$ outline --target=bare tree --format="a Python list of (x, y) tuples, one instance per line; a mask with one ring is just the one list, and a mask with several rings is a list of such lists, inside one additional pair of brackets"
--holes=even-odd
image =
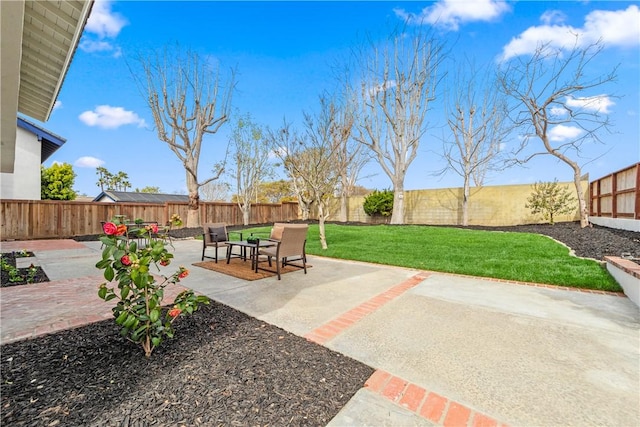
[(450, 139), (444, 139), (442, 155), (448, 165), (440, 173), (452, 170), (463, 178), (462, 226), (468, 226), (468, 204), (470, 196), (471, 180), (476, 187), (482, 187), (486, 175), (488, 171), (497, 169), (500, 161), (500, 150), (508, 132), (508, 128), (505, 124), (506, 109), (505, 96), (498, 91), (494, 80), (489, 77), (490, 73), (480, 74), (472, 64), (465, 63), (458, 71), (454, 81), (447, 85), (448, 89), (444, 99), (445, 113), (451, 134)]
[(232, 159), (234, 166), (229, 173), (236, 182), (236, 189), (235, 200), (242, 212), (244, 226), (249, 225), (251, 205), (257, 202), (260, 185), (263, 179), (270, 178), (273, 174), (273, 167), (270, 163), (269, 158), (270, 150), (268, 145), (263, 140), (264, 135), (262, 128), (252, 121), (251, 115), (247, 114), (237, 119), (231, 135)]
[(313, 198), (311, 193), (308, 189), (305, 180), (301, 175), (293, 173), (291, 168), (287, 162), (289, 146), (293, 148), (297, 153), (297, 147), (304, 138), (284, 118), (282, 127), (276, 130), (268, 129), (266, 141), (273, 153), (283, 161), (283, 165), (291, 180), (291, 184), (298, 200), (302, 220), (308, 220), (310, 215), (310, 209), (313, 202)]
[(334, 147), (335, 165), (339, 177), (337, 190), (340, 203), (339, 220), (343, 222), (348, 221), (348, 197), (351, 196), (356, 185), (361, 171), (371, 158), (369, 150), (365, 150), (365, 146), (357, 142), (351, 137), (355, 118), (353, 108), (354, 104), (348, 97), (347, 93), (343, 93), (342, 100), (336, 96), (331, 97), (325, 94), (320, 97), (320, 110), (317, 117), (318, 126), (327, 127), (327, 136), (330, 140), (329, 143)]
[(219, 181), (211, 181), (204, 185), (200, 187), (200, 191), (202, 194), (202, 199), (206, 201), (228, 201), (229, 197), (230, 185), (227, 183)]
[(394, 204), (390, 224), (400, 224), (404, 222), (404, 180), (408, 168), (416, 156), (420, 141), (426, 130), (425, 118), (431, 102), (435, 99), (438, 80), (438, 69), (443, 59), (443, 45), (434, 38), (422, 32), (412, 34), (403, 32), (394, 35), (381, 46), (373, 45), (371, 51), (358, 54), (356, 60), (357, 68), (362, 74), (359, 80), (360, 88), (354, 91), (357, 101), (357, 113), (355, 139), (371, 149), (383, 170), (391, 178), (394, 194)]
[[(581, 180), (582, 174), (579, 161), (584, 143), (601, 142), (597, 132), (609, 128), (608, 110), (612, 96), (598, 93), (603, 85), (615, 80), (617, 67), (607, 74), (598, 74), (594, 78), (588, 67), (594, 67), (593, 61), (604, 48), (601, 42), (582, 45), (577, 35), (574, 43), (569, 49), (555, 49), (548, 43), (539, 45), (531, 57), (525, 58), (519, 56), (502, 65), (499, 80), (503, 91), (516, 102), (512, 115), (515, 124), (522, 132), (522, 143), (515, 152), (515, 162), (524, 163), (539, 155), (552, 155), (573, 169), (573, 179), (579, 206), (581, 227), (589, 226), (587, 205), (583, 193)], [(532, 138), (537, 138), (542, 144), (541, 149), (527, 154), (525, 149), (529, 147)]]
[[(284, 168), (294, 181), (304, 185), (304, 191), (310, 194), (316, 206), (318, 215), (320, 244), (323, 249), (327, 249), (325, 226), (325, 222), (330, 214), (328, 207), (329, 200), (335, 193), (339, 177), (336, 167), (336, 146), (331, 135), (332, 124), (328, 117), (322, 114), (322, 109), (318, 116), (304, 113), (306, 130), (305, 134), (292, 138), (283, 136), (278, 140), (271, 142), (277, 142), (278, 149), (273, 151), (282, 159)], [(289, 133), (289, 125), (285, 122), (285, 126), (276, 132), (282, 134)]]
[(186, 226), (195, 227), (200, 225), (199, 208), (199, 189), (204, 185), (219, 178), (224, 169), (224, 162), (214, 165), (212, 177), (199, 181), (198, 171), (201, 149), (206, 134), (215, 134), (229, 119), (229, 113), (236, 72), (232, 71), (228, 82), (224, 83), (220, 71), (213, 68), (195, 52), (189, 51), (185, 53), (178, 50), (174, 52), (166, 49), (161, 53), (155, 53), (148, 56), (139, 55), (136, 59), (144, 71), (140, 75), (132, 69), (131, 71), (143, 94), (152, 114), (158, 137), (161, 141), (166, 143), (183, 164), (186, 174), (186, 184), (189, 196), (189, 207)]

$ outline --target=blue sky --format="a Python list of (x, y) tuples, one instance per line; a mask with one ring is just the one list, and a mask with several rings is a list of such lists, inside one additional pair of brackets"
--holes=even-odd
[[(302, 2), (241, 2), (97, 1), (49, 121), (42, 126), (68, 140), (44, 165), (60, 162), (71, 163), (77, 175), (74, 189), (91, 197), (98, 194), (96, 167), (101, 165), (113, 173), (126, 172), (133, 187), (157, 186), (165, 193), (186, 193), (185, 174), (181, 164), (168, 147), (157, 139), (150, 113), (136, 87), (125, 61), (135, 53), (178, 43), (216, 60), (223, 70), (237, 67), (237, 88), (232, 103), (234, 110), (251, 114), (257, 123), (276, 129), (285, 117), (301, 130), (302, 112), (315, 110), (319, 93), (333, 87), (332, 65), (360, 43), (364, 36), (381, 37), (405, 20), (425, 22), (451, 48), (450, 59), (472, 58), (476, 63), (491, 65), (502, 55), (528, 54), (541, 40), (560, 41), (572, 30), (593, 39), (602, 38), (605, 48), (592, 70), (604, 73), (619, 63), (616, 81), (587, 96), (616, 95), (605, 99), (613, 126), (612, 133), (600, 133), (603, 144), (589, 144), (582, 152), (583, 171), (595, 179), (640, 161), (640, 78), (640, 13), (636, 2), (529, 1), (507, 2), (489, 0), (459, 1), (452, 0), (432, 2)], [(429, 127), (421, 142), (418, 157), (409, 167), (404, 189), (460, 187), (463, 179), (453, 173), (434, 177), (434, 172), (442, 168), (442, 160), (432, 152), (439, 150), (446, 132), (441, 99), (437, 99), (427, 116)], [(547, 157), (534, 159), (524, 168), (513, 168), (488, 176), (484, 185), (501, 185), (572, 179), (570, 168)], [(230, 124), (205, 140), (200, 160), (200, 178), (205, 179), (227, 145)], [(360, 184), (368, 188), (391, 188), (390, 180), (374, 162), (366, 170)]]

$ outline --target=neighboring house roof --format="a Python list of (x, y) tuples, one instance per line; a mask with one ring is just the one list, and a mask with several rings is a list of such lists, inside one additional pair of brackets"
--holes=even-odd
[(15, 122), (18, 112), (43, 122), (48, 120), (92, 8), (94, 1), (73, 1), (69, 0), (51, 1), (20, 0), (16, 1), (0, 1), (1, 33), (1, 61), (2, 66), (0, 100), (2, 115), (0, 119), (1, 139), (1, 159), (0, 172), (12, 173), (14, 168), (16, 131)]
[(189, 196), (185, 195), (150, 193), (132, 192), (112, 191), (102, 191), (97, 197), (92, 200), (95, 202), (99, 202), (107, 198), (114, 202), (152, 203), (181, 202), (189, 202)]
[(23, 118), (17, 117), (17, 123), (18, 127), (25, 129), (36, 135), (39, 142), (41, 142), (41, 164), (45, 161), (58, 149), (66, 142), (66, 139), (59, 136)]

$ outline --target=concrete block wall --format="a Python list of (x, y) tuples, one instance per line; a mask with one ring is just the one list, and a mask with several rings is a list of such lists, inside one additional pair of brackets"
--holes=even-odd
[[(469, 225), (498, 226), (505, 226), (546, 222), (538, 215), (532, 215), (529, 209), (525, 207), (527, 198), (532, 194), (534, 184), (472, 187), (469, 202)], [(462, 224), (462, 188), (446, 188), (442, 189), (416, 190), (405, 191), (405, 223), (410, 224), (454, 225)], [(349, 221), (366, 222), (376, 222), (364, 212), (362, 207), (365, 197), (360, 195), (349, 199)], [(578, 207), (576, 200), (574, 215), (561, 215), (555, 218), (556, 222), (574, 221), (579, 220)], [(573, 182), (562, 182), (558, 185), (567, 188), (573, 195), (575, 191)], [(583, 181), (584, 197), (588, 200), (589, 181)], [(338, 220), (337, 214), (333, 214), (328, 220)]]

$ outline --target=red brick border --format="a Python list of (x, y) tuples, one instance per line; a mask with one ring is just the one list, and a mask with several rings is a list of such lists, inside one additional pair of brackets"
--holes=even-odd
[(428, 277), (430, 273), (424, 272), (416, 275), (393, 287), (346, 312), (334, 319), (307, 333), (304, 337), (309, 340), (319, 344), (323, 344), (336, 336), (356, 322), (373, 312), (385, 304), (401, 295), (408, 290), (414, 287)]
[(372, 392), (383, 397), (423, 418), (442, 426), (489, 427), (503, 427), (507, 425), (473, 409), (414, 384), (383, 370), (376, 370), (366, 382), (364, 387)]
[[(376, 370), (365, 383), (365, 388), (406, 409), (425, 419), (442, 426), (489, 427), (507, 426), (488, 416), (403, 379), (383, 370)], [(353, 324), (420, 283), (432, 274), (442, 274), (437, 272), (423, 271), (382, 293), (375, 296), (306, 334), (304, 338), (322, 345), (342, 332)], [(516, 282), (496, 280), (505, 283), (536, 285), (525, 282)]]

